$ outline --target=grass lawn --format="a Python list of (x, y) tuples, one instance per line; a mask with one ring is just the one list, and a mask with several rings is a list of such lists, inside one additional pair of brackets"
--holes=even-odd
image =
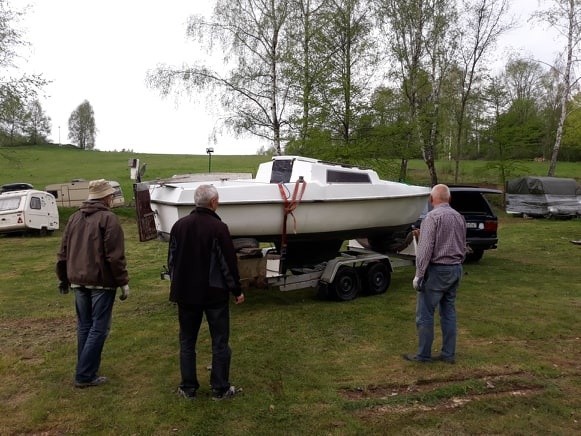
[(581, 431), (580, 326), (581, 284), (580, 247), (568, 242), (581, 236), (581, 221), (525, 220), (502, 216), (499, 249), (487, 252), (480, 263), (467, 265), (458, 300), (459, 328), (457, 365), (438, 363), (423, 365), (406, 362), (399, 355), (415, 350), (413, 268), (396, 269), (388, 293), (341, 303), (318, 300), (313, 289), (286, 293), (275, 290), (248, 290), (246, 304), (232, 307), (232, 382), (245, 390), (241, 396), (219, 404), (209, 399), (209, 373), (204, 369), (210, 362), (209, 334), (204, 326), (199, 343), (200, 396), (194, 403), (178, 398), (174, 392), (179, 381), (176, 308), (168, 301), (168, 283), (159, 279), (159, 271), (165, 262), (166, 244), (161, 242), (138, 243), (135, 223), (131, 216), (122, 216), (126, 237), (132, 294), (126, 302), (116, 301), (112, 330), (103, 354), (102, 373), (110, 377), (110, 385), (80, 391), (72, 386), (75, 357), (75, 320), (72, 294), (59, 295), (53, 266), (60, 237), (0, 237), (3, 267), (0, 273), (0, 373), (0, 422), (3, 434), (443, 434), (569, 434)]
[[(417, 364), (404, 361), (400, 354), (414, 351), (417, 344), (414, 325), (415, 293), (411, 286), (413, 267), (396, 269), (388, 293), (341, 303), (317, 299), (312, 289), (284, 293), (277, 290), (249, 289), (245, 304), (231, 307), (232, 383), (243, 388), (243, 394), (225, 402), (212, 402), (209, 396), (210, 339), (205, 325), (201, 330), (198, 348), (199, 396), (193, 403), (178, 397), (175, 392), (179, 381), (177, 308), (168, 301), (168, 283), (159, 279), (159, 272), (165, 263), (167, 244), (156, 241), (139, 243), (133, 209), (115, 209), (124, 225), (132, 293), (126, 302), (116, 301), (112, 329), (103, 354), (102, 373), (110, 378), (109, 385), (81, 390), (73, 388), (76, 342), (73, 294), (59, 295), (54, 270), (60, 232), (48, 237), (26, 236), (0, 236), (0, 375), (0, 435), (36, 434), (175, 435), (259, 435), (286, 434), (290, 435), (463, 434), (569, 435), (581, 433), (581, 247), (569, 241), (581, 238), (581, 220), (528, 220), (510, 217), (500, 212), (499, 249), (486, 252), (481, 262), (466, 265), (457, 303), (459, 327), (457, 364)], [(53, 179), (41, 169), (38, 176), (23, 163), (22, 178), (0, 172), (0, 182), (29, 181), (40, 187)], [(126, 167), (102, 176), (119, 180), (128, 174)], [(72, 210), (61, 210), (61, 229)], [(118, 153), (101, 153), (118, 161)], [(437, 324), (435, 348), (441, 343)], [(60, 167), (69, 179), (70, 167)], [(245, 162), (230, 170), (243, 171)], [(175, 173), (194, 172), (182, 167)], [(27, 159), (36, 166), (32, 152)]]

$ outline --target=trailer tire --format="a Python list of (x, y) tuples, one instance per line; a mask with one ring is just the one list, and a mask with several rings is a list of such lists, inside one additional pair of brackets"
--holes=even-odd
[(355, 268), (346, 266), (341, 266), (337, 271), (333, 280), (330, 286), (333, 296), (340, 301), (348, 301), (356, 298), (361, 288), (359, 276)]
[(391, 281), (391, 273), (387, 265), (383, 262), (372, 262), (363, 269), (363, 278), (364, 288), (367, 293), (371, 295), (378, 295), (386, 292), (390, 285)]

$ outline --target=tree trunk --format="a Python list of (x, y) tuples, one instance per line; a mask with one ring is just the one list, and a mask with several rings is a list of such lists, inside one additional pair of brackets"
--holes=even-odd
[(573, 58), (573, 45), (575, 22), (575, 0), (569, 0), (568, 23), (568, 33), (567, 56), (567, 60), (563, 77), (563, 93), (560, 104), (561, 108), (559, 120), (554, 144), (552, 152), (551, 159), (547, 175), (553, 177), (555, 174), (558, 156), (562, 138), (564, 125), (567, 115), (567, 103), (571, 90), (571, 73)]

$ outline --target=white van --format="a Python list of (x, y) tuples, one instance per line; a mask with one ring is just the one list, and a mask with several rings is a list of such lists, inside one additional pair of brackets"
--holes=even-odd
[[(48, 185), (45, 187), (45, 191), (49, 192), (54, 196), (59, 207), (77, 207), (87, 200), (89, 189), (89, 181), (82, 179), (74, 179), (73, 181)], [(124, 206), (125, 200), (119, 183), (115, 181), (108, 181), (115, 190), (114, 198), (112, 207)]]
[(26, 190), (5, 192), (0, 194), (0, 233), (38, 231), (42, 236), (51, 233), (59, 228), (59, 216), (55, 198), (52, 194), (43, 191), (33, 190)]

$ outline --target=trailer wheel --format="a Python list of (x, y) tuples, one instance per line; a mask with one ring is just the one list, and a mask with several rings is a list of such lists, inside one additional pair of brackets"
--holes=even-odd
[(41, 227), (39, 230), (39, 235), (42, 237), (44, 237), (48, 235), (48, 231), (46, 227)]
[(391, 274), (387, 266), (384, 262), (372, 262), (364, 270), (364, 276), (365, 290), (370, 294), (375, 295), (385, 293), (390, 285), (391, 279)]
[(359, 276), (353, 267), (342, 266), (338, 269), (332, 284), (331, 282), (330, 288), (338, 301), (346, 301), (353, 300), (358, 294), (361, 288)]

